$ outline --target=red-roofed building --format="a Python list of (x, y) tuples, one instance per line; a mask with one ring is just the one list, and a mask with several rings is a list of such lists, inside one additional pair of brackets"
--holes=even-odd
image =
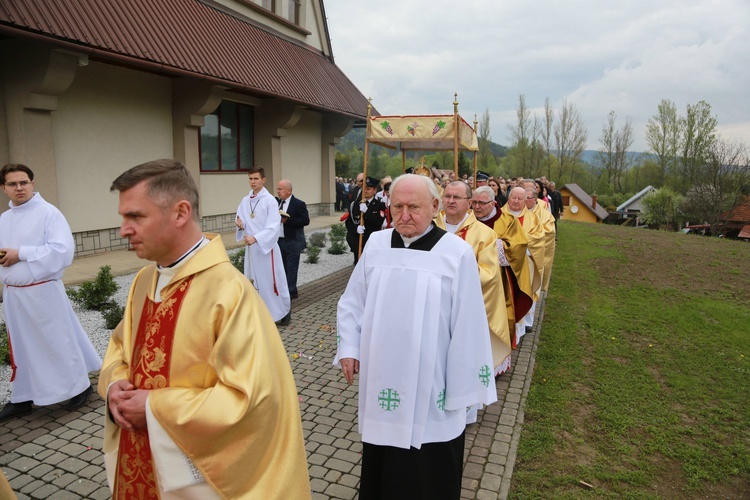
[(357, 123), (366, 120), (368, 101), (334, 63), (323, 0), (106, 0), (26, 0), (0, 2), (0, 163), (24, 163), (34, 170), (37, 190), (66, 214), (75, 235), (78, 256), (127, 246), (118, 233), (117, 196), (109, 192), (110, 183), (127, 168), (157, 158), (175, 158), (187, 164), (199, 185), (204, 230), (225, 231), (233, 229), (235, 207), (249, 189), (246, 172), (253, 164), (265, 167), (270, 192), (282, 177), (292, 180), (295, 195), (307, 202), (311, 215), (332, 213), (335, 196), (335, 143)]
[(750, 238), (750, 196), (746, 196), (743, 200), (730, 210), (722, 214), (719, 220), (722, 225), (722, 233), (725, 237), (732, 238), (739, 238), (746, 239)]

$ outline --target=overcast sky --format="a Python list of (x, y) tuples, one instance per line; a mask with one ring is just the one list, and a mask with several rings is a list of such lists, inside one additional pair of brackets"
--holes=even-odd
[(598, 149), (602, 126), (611, 110), (616, 111), (618, 129), (628, 115), (632, 119), (635, 137), (634, 150), (645, 150), (645, 125), (663, 98), (673, 101), (682, 116), (687, 105), (707, 100), (718, 120), (720, 136), (750, 143), (750, 0), (630, 0), (615, 2), (596, 0), (472, 0), (455, 1), (381, 0), (375, 2), (356, 0), (324, 0), (335, 62), (382, 114), (451, 114), (454, 91), (458, 93), (459, 113), (470, 123), (488, 109), (491, 117), (490, 134), (494, 142), (509, 146), (509, 125), (514, 125), (519, 94), (525, 94), (527, 106), (542, 119), (546, 96), (557, 110), (566, 99), (577, 107), (588, 127), (588, 149)]

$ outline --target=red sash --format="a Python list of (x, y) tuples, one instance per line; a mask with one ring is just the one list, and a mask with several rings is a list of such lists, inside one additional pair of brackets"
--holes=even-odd
[[(175, 328), (181, 305), (192, 280), (191, 276), (181, 283), (172, 295), (166, 298), (160, 303), (156, 303), (146, 297), (134, 343), (130, 379), (137, 389), (152, 390), (169, 386), (169, 376)], [(121, 429), (114, 494), (115, 499), (159, 499), (147, 428), (130, 431)]]

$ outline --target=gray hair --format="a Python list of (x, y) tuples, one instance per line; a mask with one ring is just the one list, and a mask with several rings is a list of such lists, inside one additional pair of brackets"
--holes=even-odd
[(491, 187), (487, 186), (481, 186), (477, 188), (476, 188), (473, 193), (475, 197), (478, 194), (488, 194), (488, 196), (490, 200), (494, 200), (495, 198), (495, 194)]

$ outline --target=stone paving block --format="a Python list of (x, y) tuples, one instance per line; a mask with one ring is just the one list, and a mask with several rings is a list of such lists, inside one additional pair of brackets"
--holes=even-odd
[(0, 466), (5, 466), (17, 459), (20, 458), (20, 455), (14, 451), (13, 452), (9, 452), (1, 454), (0, 455)]
[(340, 478), (343, 474), (339, 471), (335, 470), (329, 470), (326, 474), (323, 479), (329, 482), (330, 483), (338, 483)]
[(108, 500), (112, 498), (111, 490), (106, 486), (98, 489), (89, 494), (88, 498), (92, 500)]
[(357, 489), (359, 484), (360, 480), (359, 476), (356, 476), (352, 474), (343, 474), (339, 480), (338, 483), (345, 486), (352, 488)]
[(510, 446), (509, 443), (499, 442), (495, 442), (491, 447), (491, 452), (494, 454), (503, 455), (507, 455), (509, 451)]
[(38, 479), (33, 479), (29, 482), (19, 490), (20, 492), (30, 496), (34, 493), (33, 492), (45, 485), (45, 483)]
[(42, 484), (42, 486), (30, 492), (29, 494), (31, 498), (38, 499), (46, 499), (50, 497), (54, 494), (59, 492), (58, 488), (53, 485), (49, 484)]
[(32, 430), (31, 430), (18, 437), (19, 441), (27, 443), (31, 442), (42, 436), (46, 435), (47, 433), (46, 429), (42, 428), (37, 428)]
[(319, 433), (312, 433), (310, 436), (309, 440), (311, 441), (318, 442), (322, 444), (325, 444), (330, 445), (336, 439), (331, 436)]
[(59, 451), (73, 457), (80, 455), (85, 451), (86, 451), (86, 447), (80, 444), (76, 443), (69, 443), (59, 448), (58, 452)]
[(490, 491), (485, 489), (481, 489), (477, 492), (476, 499), (479, 500), (496, 500), (498, 497), (498, 493), (494, 491)]
[(501, 415), (499, 420), (499, 424), (509, 426), (513, 426), (516, 422), (517, 416), (505, 414), (504, 414), (502, 415)]
[(308, 466), (315, 465), (323, 465), (327, 461), (329, 457), (316, 453), (314, 453), (309, 456), (307, 460), (308, 464)]
[(484, 467), (479, 463), (469, 463), (465, 465), (463, 472), (463, 477), (471, 479), (480, 479), (484, 471)]
[(26, 474), (20, 474), (12, 479), (8, 478), (10, 486), (15, 492), (19, 492), (25, 486), (34, 480), (34, 478)]
[(97, 465), (89, 465), (78, 472), (78, 476), (82, 478), (88, 479), (93, 481), (93, 479), (101, 470), (103, 466)]
[(504, 467), (500, 465), (489, 463), (485, 466), (485, 473), (493, 474), (502, 477), (505, 471)]
[[(311, 491), (315, 492), (322, 495), (328, 487), (329, 483), (321, 479), (317, 478), (311, 478), (310, 483)], [(322, 496), (319, 498), (327, 498), (327, 496)]]
[(34, 443), (26, 443), (16, 448), (15, 452), (19, 454), (24, 456), (28, 456), (32, 457), (44, 451), (44, 447)]
[[(477, 478), (467, 477), (465, 473), (462, 479), (461, 484), (462, 486), (462, 490), (466, 489), (474, 492), (477, 488), (479, 483)], [(473, 499), (473, 492), (472, 497)]]
[(352, 499), (356, 498), (358, 492), (353, 488), (338, 484), (330, 484), (324, 493), (329, 495), (334, 498), (343, 499)]
[(32, 469), (38, 466), (41, 463), (34, 458), (21, 456), (12, 462), (8, 464), (8, 466), (23, 472), (27, 472)]
[(102, 486), (87, 479), (80, 479), (73, 482), (66, 487), (66, 490), (71, 491), (78, 494), (82, 497), (84, 497)]
[(57, 474), (57, 477), (50, 482), (60, 488), (64, 488), (73, 482), (78, 480), (78, 476), (74, 474), (63, 472)]
[(310, 453), (314, 452), (320, 445), (321, 444), (313, 442), (307, 441), (306, 440), (305, 446), (306, 452)]
[(41, 463), (40, 465), (27, 472), (31, 476), (35, 478), (40, 479), (49, 474), (54, 468), (51, 464)]
[(49, 500), (78, 500), (80, 497), (74, 493), (63, 490), (59, 490), (48, 497)]
[(489, 467), (489, 464), (505, 465), (507, 462), (507, 455), (497, 454), (490, 453), (490, 454), (487, 459)]
[(326, 435), (329, 435), (333, 427), (329, 425), (325, 424), (317, 424), (313, 430), (313, 432)]
[(359, 463), (361, 459), (361, 454), (343, 449), (339, 449), (334, 452), (333, 457), (348, 462), (353, 463), (351, 464)]
[(499, 491), (501, 483), (502, 477), (498, 475), (485, 473), (480, 481), (480, 487), (487, 490), (494, 491)]
[(326, 468), (318, 465), (314, 465), (310, 467), (309, 468), (308, 472), (311, 480), (314, 478), (323, 478), (328, 471)]
[(483, 465), (486, 461), (487, 460), (483, 457), (478, 456), (474, 455), (469, 455), (465, 458), (464, 463), (466, 464), (471, 463)]
[(498, 425), (496, 429), (496, 433), (501, 433), (513, 435), (514, 427), (512, 426)]
[(351, 471), (353, 467), (353, 464), (336, 458), (331, 458), (325, 462), (325, 466), (331, 469), (342, 472), (347, 473)]
[(62, 469), (69, 472), (76, 473), (88, 465), (87, 463), (81, 460), (76, 458), (71, 457), (62, 461), (58, 466)]

